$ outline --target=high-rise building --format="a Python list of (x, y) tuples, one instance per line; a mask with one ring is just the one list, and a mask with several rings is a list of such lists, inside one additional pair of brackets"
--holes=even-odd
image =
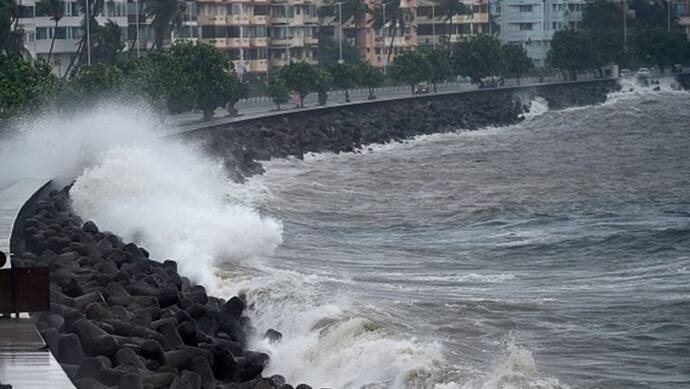
[(684, 28), (688, 39), (690, 39), (690, 0), (676, 0), (674, 6), (675, 4), (675, 15), (678, 19), (679, 25)]
[[(63, 76), (69, 67), (71, 62), (74, 61), (83, 32), (82, 23), (84, 16), (77, 1), (64, 1), (64, 15), (59, 21), (56, 28), (55, 21), (51, 17), (40, 13), (40, 8), (36, 7), (37, 0), (23, 0), (19, 8), (19, 14), (18, 27), (25, 32), (25, 47), (30, 55), (35, 58), (42, 58), (47, 59), (53, 38), (55, 38), (50, 61), (55, 74)], [(121, 28), (123, 36), (126, 37), (127, 31), (127, 9), (125, 0), (112, 0), (105, 3), (101, 14), (95, 18), (98, 25), (104, 25), (109, 19)]]
[(264, 74), (275, 68), (282, 67), (292, 60), (316, 63), (315, 52), (318, 44), (317, 31), (318, 21), (315, 0), (233, 0), (229, 2), (218, 0), (199, 0), (198, 20), (201, 27), (201, 41), (212, 45), (220, 49), (228, 51), (240, 74)]
[(536, 66), (543, 66), (550, 47), (550, 42), (555, 32), (565, 28), (579, 29), (581, 23), (583, 10), (586, 4), (585, 0), (491, 0), (491, 12), (492, 20), (498, 28), (498, 36), (503, 43), (511, 43), (523, 45)]
[(430, 0), (417, 0), (416, 20), (418, 44), (421, 46), (425, 45), (432, 46), (441, 44), (445, 45), (463, 40), (473, 35), (490, 32), (489, 23), (489, 15), (488, 11), (489, 5), (488, 0), (466, 0), (462, 2), (470, 13), (455, 15), (450, 19), (445, 15), (440, 13), (444, 11), (439, 8), (438, 2)]

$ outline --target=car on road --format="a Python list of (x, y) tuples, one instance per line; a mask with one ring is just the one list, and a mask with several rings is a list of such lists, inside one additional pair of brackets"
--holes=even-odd
[(637, 77), (640, 78), (646, 78), (650, 76), (651, 76), (652, 72), (647, 68), (643, 68), (645, 67), (638, 69), (637, 73)]
[(413, 95), (428, 94), (430, 93), (430, 89), (428, 83), (424, 82), (417, 84), (413, 89)]
[(479, 87), (480, 89), (489, 88), (495, 88), (500, 87), (504, 85), (504, 81), (502, 77), (496, 76), (488, 76), (490, 77), (485, 77), (480, 79)]
[(632, 76), (632, 73), (630, 69), (624, 69), (620, 70), (619, 76), (622, 78), (628, 78)]

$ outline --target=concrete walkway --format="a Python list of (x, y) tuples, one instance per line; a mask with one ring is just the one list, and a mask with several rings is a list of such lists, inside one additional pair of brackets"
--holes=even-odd
[[(11, 385), (13, 389), (22, 388), (75, 388), (57, 361), (47, 348), (32, 319), (25, 317), (20, 318), (0, 318), (0, 384)], [(0, 182), (0, 249), (8, 255), (10, 252), (11, 238), (16, 220), (25, 203), (48, 184), (51, 180), (36, 178), (24, 179)], [(8, 257), (6, 268), (11, 264)]]
[(0, 322), (0, 383), (12, 386), (13, 389), (30, 388), (53, 388), (57, 389), (75, 388), (57, 361), (46, 347), (32, 320), (28, 318), (13, 319), (3, 318)]

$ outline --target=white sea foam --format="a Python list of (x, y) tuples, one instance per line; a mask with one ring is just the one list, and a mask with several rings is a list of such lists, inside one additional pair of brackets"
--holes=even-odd
[(24, 177), (54, 178), (60, 186), (77, 179), (71, 191), (75, 212), (84, 218), (93, 220), (102, 228), (118, 234), (147, 248), (155, 259), (176, 259), (183, 273), (213, 290), (215, 285), (214, 266), (218, 261), (242, 261), (269, 254), (281, 243), (282, 228), (280, 222), (262, 217), (250, 206), (257, 187), (234, 184), (227, 180), (220, 163), (209, 160), (191, 147), (161, 140), (160, 119), (144, 108), (106, 104), (92, 110), (73, 115), (48, 114), (17, 125), (0, 147), (0, 163), (3, 167), (0, 183)]

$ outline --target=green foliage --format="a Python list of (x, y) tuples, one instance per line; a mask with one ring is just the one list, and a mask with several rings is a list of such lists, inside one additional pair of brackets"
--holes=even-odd
[(569, 72), (574, 76), (576, 72), (591, 70), (598, 66), (597, 56), (589, 34), (584, 31), (579, 31), (567, 29), (556, 32), (552, 38), (550, 51), (547, 56), (547, 63), (551, 66)]
[(500, 41), (494, 37), (486, 34), (481, 34), (475, 36), (468, 40), (454, 44), (452, 50), (452, 61), (455, 74), (468, 76), (475, 82), (479, 82), (483, 77), (503, 74), (503, 68), (502, 47)]
[(280, 75), (288, 88), (297, 92), (300, 98), (300, 106), (304, 107), (304, 98), (311, 92), (315, 91), (317, 86), (317, 80), (318, 76), (317, 72), (313, 66), (305, 62), (292, 62), (281, 70)]
[(0, 100), (0, 119), (6, 118), (10, 116), (18, 113), (23, 109), (41, 102), (43, 98), (49, 96), (55, 89), (57, 81), (55, 77), (50, 73), (50, 68), (45, 62), (39, 61), (33, 63), (18, 56), (12, 57), (0, 55)]
[(318, 95), (319, 105), (325, 105), (327, 101), (328, 96), (328, 92), (331, 88), (333, 84), (333, 78), (331, 74), (327, 71), (322, 69), (318, 72), (317, 87), (316, 87)]
[[(65, 5), (63, 1), (59, 0), (41, 0), (36, 3), (36, 13), (41, 14), (48, 15), (55, 23), (55, 28), (57, 28), (60, 21), (64, 15)], [(53, 35), (48, 55), (48, 61), (50, 61), (52, 54), (56, 37), (54, 33)]]
[(452, 74), (452, 68), (450, 58), (450, 51), (444, 48), (437, 47), (439, 48), (427, 48), (420, 50), (420, 51), (428, 63), (430, 72), (428, 75), (428, 80), (432, 83), (435, 93), (437, 90), (437, 84), (450, 78)]
[(152, 18), (151, 26), (153, 30), (155, 39), (152, 47), (161, 49), (165, 40), (169, 38), (171, 31), (182, 23), (182, 16), (185, 10), (185, 3), (177, 0), (145, 0), (145, 12), (147, 18)]
[(332, 77), (333, 84), (336, 88), (344, 90), (346, 98), (346, 102), (350, 102), (349, 94), (349, 90), (355, 87), (357, 83), (357, 76), (354, 65), (344, 63), (342, 64), (336, 64), (329, 67), (328, 70)]
[(404, 51), (397, 56), (389, 71), (391, 78), (399, 82), (409, 85), (413, 91), (415, 85), (428, 79), (428, 76), (431, 72), (431, 67), (423, 54), (419, 51)]
[(675, 32), (669, 32), (656, 29), (637, 36), (634, 41), (634, 50), (641, 63), (648, 66), (657, 65), (661, 71), (669, 68), (674, 64), (683, 63), (690, 60), (690, 44), (683, 33)]
[(166, 72), (166, 81), (170, 83), (168, 102), (168, 108), (173, 112), (181, 112), (196, 109), (202, 111), (206, 120), (212, 117), (216, 108), (225, 106), (228, 101), (229, 91), (227, 87), (228, 83), (228, 77), (236, 77), (232, 63), (227, 55), (221, 51), (207, 44), (197, 44), (189, 42), (175, 44), (170, 50)]
[(532, 69), (533, 65), (532, 61), (528, 58), (527, 53), (523, 46), (518, 44), (507, 44), (502, 47), (505, 74), (511, 77), (515, 77), (518, 81), (519, 85), (520, 78)]
[(375, 98), (374, 89), (381, 86), (384, 82), (385, 76), (382, 71), (377, 68), (371, 64), (367, 62), (362, 62), (356, 65), (356, 69), (358, 84), (368, 89), (369, 95), (368, 97), (370, 100)]
[(239, 81), (239, 78), (233, 75), (230, 75), (225, 78), (224, 90), (225, 94), (226, 106), (229, 114), (234, 115), (237, 113), (234, 107), (238, 103), (240, 99), (249, 97), (249, 87), (248, 83)]
[(13, 25), (17, 17), (16, 13), (17, 5), (15, 0), (0, 0), (0, 55), (15, 56), (22, 55), (25, 51), (23, 46), (24, 32), (21, 28), (15, 30)]
[[(319, 38), (318, 51), (319, 65), (327, 68), (338, 63), (339, 57), (339, 48), (338, 43), (332, 38), (322, 34)], [(346, 40), (343, 40), (343, 59), (345, 63), (350, 63), (352, 64), (361, 61), (361, 54), (359, 49)]]
[(88, 101), (94, 101), (100, 97), (111, 95), (116, 91), (119, 91), (123, 80), (123, 73), (117, 66), (101, 63), (89, 67), (84, 65), (80, 66), (72, 73), (68, 87), (71, 90), (64, 92), (72, 94), (68, 98), (83, 102)]
[(111, 20), (108, 20), (104, 26), (96, 26), (94, 38), (95, 43), (92, 52), (92, 63), (102, 63), (115, 64), (119, 62), (121, 53), (125, 46), (120, 27)]
[(619, 3), (606, 0), (596, 0), (586, 6), (583, 12), (582, 28), (586, 30), (595, 31), (601, 30), (622, 29), (623, 23), (623, 15), (621, 6)]
[(269, 80), (268, 85), (268, 95), (277, 106), (279, 110), (282, 104), (287, 103), (290, 99), (290, 92), (284, 80), (280, 77), (274, 77)]

